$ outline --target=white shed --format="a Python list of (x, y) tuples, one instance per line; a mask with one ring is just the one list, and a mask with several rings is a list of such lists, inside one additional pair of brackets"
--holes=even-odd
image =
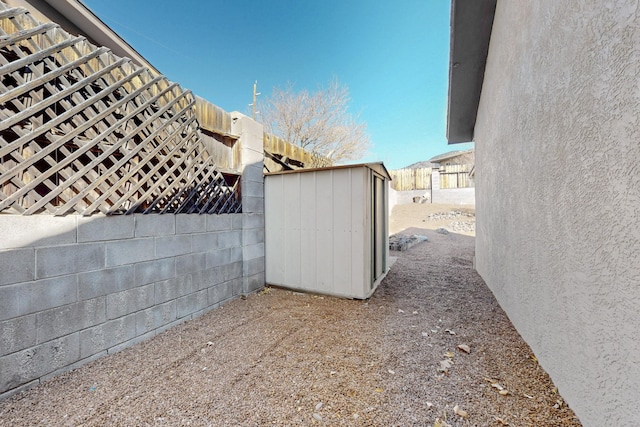
[(364, 299), (369, 298), (389, 270), (388, 229), (388, 192), (390, 176), (382, 163), (363, 164), (270, 173), (265, 175), (265, 237), (266, 283), (278, 286), (344, 297)]

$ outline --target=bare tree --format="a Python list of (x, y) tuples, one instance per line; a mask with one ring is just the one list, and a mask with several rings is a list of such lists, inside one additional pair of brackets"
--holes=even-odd
[(327, 87), (321, 87), (316, 93), (310, 93), (306, 90), (295, 92), (292, 84), (288, 84), (285, 88), (274, 88), (272, 95), (261, 107), (265, 128), (269, 132), (303, 148), (308, 151), (328, 158), (335, 163), (359, 159), (364, 155), (369, 145), (369, 137), (366, 130), (366, 124), (359, 121), (347, 111), (350, 99), (348, 87), (342, 85), (334, 78)]

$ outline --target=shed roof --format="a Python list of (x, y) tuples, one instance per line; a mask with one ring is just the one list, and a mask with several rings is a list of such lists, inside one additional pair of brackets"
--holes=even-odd
[(354, 168), (366, 168), (370, 169), (374, 171), (385, 178), (385, 179), (392, 180), (392, 179), (388, 171), (382, 162), (374, 162), (370, 163), (366, 163), (343, 165), (339, 165), (326, 167), (316, 168), (289, 170), (265, 173), (264, 175), (277, 175), (290, 174), (312, 172), (324, 171), (341, 169)]
[(444, 160), (452, 158), (461, 155), (469, 153), (471, 153), (475, 150), (472, 149), (468, 149), (470, 150), (460, 150), (452, 151), (442, 154), (435, 156), (428, 160), (430, 162), (434, 163), (438, 163)]
[(452, 0), (451, 13), (448, 107), (447, 122), (447, 139), (449, 143), (469, 142), (473, 140), (474, 130), (482, 86), (491, 33), (497, 0)]

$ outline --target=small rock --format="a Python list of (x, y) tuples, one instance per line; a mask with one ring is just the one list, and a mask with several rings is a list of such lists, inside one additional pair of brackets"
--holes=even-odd
[(437, 231), (439, 234), (448, 235), (449, 233), (449, 231), (447, 229), (443, 228), (439, 228)]
[(316, 412), (317, 411), (321, 409), (323, 405), (323, 402), (319, 402), (315, 407)]
[(322, 417), (318, 414), (317, 413), (313, 413), (312, 417), (318, 421), (322, 421)]
[(461, 344), (457, 346), (458, 349), (468, 354), (470, 353), (470, 347), (468, 345), (464, 344)]

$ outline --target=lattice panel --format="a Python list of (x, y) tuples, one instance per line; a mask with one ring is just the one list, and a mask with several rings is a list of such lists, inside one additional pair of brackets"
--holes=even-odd
[(195, 100), (191, 93), (125, 58), (118, 58), (105, 48), (93, 46), (83, 38), (71, 36), (54, 24), (37, 22), (25, 9), (8, 7), (0, 1), (0, 211), (28, 214), (44, 212), (60, 215), (76, 212), (86, 216), (96, 212), (107, 214), (130, 213), (240, 213), (239, 177), (220, 174), (200, 138), (194, 112)]

